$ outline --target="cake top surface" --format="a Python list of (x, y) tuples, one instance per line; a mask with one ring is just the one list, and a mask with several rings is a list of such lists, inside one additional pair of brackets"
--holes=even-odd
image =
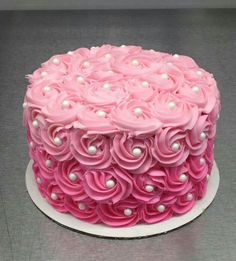
[(145, 50), (137, 46), (123, 46), (119, 47), (108, 45), (90, 48), (80, 48), (72, 52), (53, 56), (38, 69), (28, 76), (29, 83), (25, 98), (25, 105), (41, 114), (45, 124), (56, 124), (68, 129), (72, 127), (81, 129), (89, 133), (99, 133), (108, 134), (121, 131), (127, 132), (131, 135), (139, 135), (156, 132), (160, 127), (177, 127), (185, 131), (193, 128), (200, 115), (208, 114), (214, 110), (215, 105), (219, 100), (219, 93), (213, 75), (198, 66), (192, 58), (182, 55), (173, 55), (152, 50)]

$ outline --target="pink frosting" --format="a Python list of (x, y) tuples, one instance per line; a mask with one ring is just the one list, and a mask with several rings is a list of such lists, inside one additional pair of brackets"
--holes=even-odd
[(174, 55), (143, 49), (138, 46), (125, 46), (119, 47), (108, 45), (90, 48), (80, 48), (66, 54), (54, 55), (31, 74), (27, 76), (29, 83), (24, 100), (23, 123), (27, 130), (27, 141), (29, 145), (29, 155), (34, 160), (33, 169), (38, 188), (42, 196), (58, 211), (69, 213), (79, 219), (91, 223), (101, 223), (115, 227), (127, 227), (142, 223), (156, 223), (190, 211), (197, 201), (205, 196), (207, 189), (208, 177), (211, 173), (214, 160), (214, 142), (216, 134), (216, 125), (220, 109), (220, 94), (212, 74), (199, 67), (192, 58), (182, 55)]

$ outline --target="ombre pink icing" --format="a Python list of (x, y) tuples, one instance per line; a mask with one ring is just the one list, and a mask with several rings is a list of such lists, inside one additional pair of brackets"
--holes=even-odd
[(198, 66), (192, 58), (182, 55), (174, 55), (143, 49), (137, 46), (125, 46), (119, 47), (107, 45), (90, 49), (81, 48), (66, 54), (55, 55), (41, 65), (39, 69), (27, 76), (29, 83), (24, 101), (23, 123), (27, 130), (27, 141), (29, 145), (29, 155), (34, 160), (33, 169), (38, 188), (42, 196), (58, 211), (67, 213), (85, 222), (102, 224), (114, 227), (128, 227), (143, 223), (152, 224), (185, 214), (193, 208), (197, 201), (202, 199), (206, 194), (208, 180), (214, 161), (214, 144), (216, 133), (216, 125), (220, 109), (220, 95), (215, 81), (212, 75)]

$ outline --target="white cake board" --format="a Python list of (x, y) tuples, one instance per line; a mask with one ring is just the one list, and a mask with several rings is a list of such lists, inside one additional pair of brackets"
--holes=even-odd
[(140, 224), (132, 227), (124, 228), (114, 228), (110, 227), (100, 224), (90, 224), (86, 222), (81, 221), (69, 214), (61, 213), (55, 210), (41, 195), (37, 187), (32, 168), (32, 159), (28, 165), (26, 171), (26, 183), (27, 189), (32, 200), (37, 207), (48, 217), (62, 225), (74, 230), (88, 234), (101, 237), (118, 238), (135, 238), (146, 237), (159, 234), (164, 233), (182, 226), (193, 220), (197, 217), (202, 214), (205, 209), (210, 205), (214, 198), (218, 189), (220, 179), (219, 175), (219, 171), (215, 161), (212, 171), (212, 173), (209, 179), (207, 192), (204, 198), (196, 203), (192, 210), (182, 216), (170, 218), (169, 220), (165, 221), (155, 224)]

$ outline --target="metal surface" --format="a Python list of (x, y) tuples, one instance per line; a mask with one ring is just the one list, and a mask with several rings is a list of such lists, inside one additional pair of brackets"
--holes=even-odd
[[(81, 12), (0, 12), (0, 166), (0, 261), (20, 260), (38, 261), (85, 260), (131, 260), (199, 261), (205, 260), (212, 261), (235, 260), (236, 252), (235, 246), (236, 236), (235, 210), (236, 164), (235, 160), (236, 148), (235, 130), (236, 126), (236, 93), (235, 62), (236, 38), (235, 34), (236, 22), (236, 10), (192, 10), (180, 11), (155, 10), (151, 11), (113, 11), (101, 12), (97, 11)], [(218, 125), (218, 134), (215, 150), (216, 158), (221, 174), (221, 183), (216, 197), (212, 205), (195, 221), (181, 228), (167, 234), (140, 240), (118, 240), (100, 239), (70, 231), (46, 218), (33, 204), (26, 191), (25, 182), (25, 171), (28, 161), (25, 132), (21, 125), (22, 113), (21, 105), (26, 88), (26, 82), (24, 75), (33, 71), (42, 62), (55, 53), (64, 52), (78, 47), (100, 45), (105, 42), (115, 44), (134, 44), (167, 52), (191, 55), (202, 67), (207, 69), (215, 75), (221, 92), (222, 102), (222, 109), (221, 118)]]

